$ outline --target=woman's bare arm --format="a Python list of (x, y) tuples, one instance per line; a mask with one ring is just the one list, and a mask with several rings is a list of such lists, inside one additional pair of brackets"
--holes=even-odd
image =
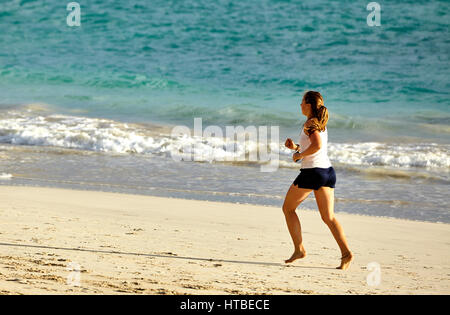
[(292, 139), (288, 138), (285, 143), (285, 146), (290, 149), (297, 151), (301, 148), (300, 147), (299, 144), (295, 144)]

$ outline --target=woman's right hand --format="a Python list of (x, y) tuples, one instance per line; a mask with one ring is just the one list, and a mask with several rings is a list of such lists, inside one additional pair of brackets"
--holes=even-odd
[(294, 144), (293, 140), (289, 138), (288, 138), (285, 143), (285, 146), (290, 149), (294, 150), (297, 147), (296, 144)]

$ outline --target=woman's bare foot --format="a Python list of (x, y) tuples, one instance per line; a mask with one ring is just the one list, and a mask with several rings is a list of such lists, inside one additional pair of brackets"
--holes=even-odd
[(291, 263), (296, 260), (299, 259), (306, 257), (306, 251), (303, 249), (299, 250), (295, 250), (291, 257), (289, 259), (285, 260), (285, 263)]
[(353, 259), (353, 254), (350, 252), (342, 256), (341, 261), (341, 265), (335, 269), (340, 269), (345, 270), (349, 267), (351, 262)]

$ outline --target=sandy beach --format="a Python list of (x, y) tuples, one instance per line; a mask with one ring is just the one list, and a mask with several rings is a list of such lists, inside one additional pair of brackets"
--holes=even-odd
[[(0, 294), (258, 294), (450, 294), (450, 229), (448, 224), (430, 223), (336, 213), (343, 226), (356, 259), (347, 271), (336, 270), (340, 255), (337, 245), (316, 210), (298, 209), (308, 256), (288, 266), (282, 263), (293, 251), (281, 208), (249, 205), (165, 198), (102, 192), (69, 190), (48, 188), (1, 186), (0, 191)], [(380, 263), (379, 285), (367, 265), (372, 262)]]

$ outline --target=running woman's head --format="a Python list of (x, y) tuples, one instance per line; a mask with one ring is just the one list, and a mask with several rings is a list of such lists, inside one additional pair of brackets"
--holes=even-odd
[(309, 91), (304, 94), (301, 105), (302, 112), (308, 119), (308, 126), (306, 126), (309, 132), (316, 130), (320, 131), (324, 131), (328, 120), (328, 111), (324, 104), (322, 96), (319, 92), (313, 91)]

